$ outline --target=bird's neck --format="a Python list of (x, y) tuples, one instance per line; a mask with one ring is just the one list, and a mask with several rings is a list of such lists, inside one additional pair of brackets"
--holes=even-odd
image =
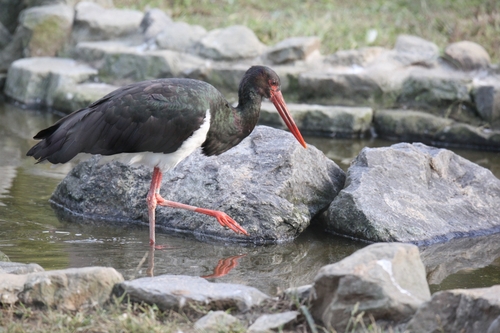
[(255, 126), (257, 122), (259, 117), (262, 100), (262, 96), (254, 91), (250, 90), (239, 94), (239, 102), (236, 108), (236, 110), (240, 118), (241, 124), (243, 127), (248, 128), (250, 132), (252, 131)]

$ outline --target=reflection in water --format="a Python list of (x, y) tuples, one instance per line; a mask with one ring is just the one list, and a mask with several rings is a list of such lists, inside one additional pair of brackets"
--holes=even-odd
[[(25, 153), (35, 142), (30, 138), (40, 129), (52, 124), (55, 120), (53, 116), (10, 106), (0, 107), (0, 203), (0, 252), (4, 253), (13, 261), (28, 263), (36, 262), (47, 270), (91, 266), (106, 266), (113, 267), (122, 273), (126, 279), (163, 274), (177, 274), (215, 278), (218, 282), (237, 283), (252, 286), (272, 295), (283, 289), (312, 283), (317, 272), (322, 266), (339, 261), (367, 244), (338, 237), (310, 228), (294, 241), (286, 244), (256, 246), (244, 244), (202, 242), (186, 236), (174, 236), (162, 233), (157, 235), (158, 244), (166, 244), (169, 248), (154, 251), (150, 249), (147, 225), (120, 224), (82, 219), (70, 222), (63, 216), (60, 220), (47, 202), (57, 185), (70, 169), (71, 165), (53, 168), (48, 164), (35, 165), (32, 159), (25, 158)], [(427, 267), (429, 282), (433, 284), (433, 291), (452, 288), (476, 286), (479, 279), (484, 284), (500, 283), (500, 242), (494, 237), (469, 239), (462, 244), (452, 242), (422, 249), (422, 257)], [(346, 171), (351, 161), (364, 146), (376, 147), (389, 145), (393, 142), (372, 139), (352, 140), (309, 138), (308, 143), (316, 146)], [(463, 156), (491, 170), (500, 177), (500, 153), (454, 150)]]
[(212, 274), (201, 276), (203, 278), (215, 278), (222, 277), (228, 274), (232, 269), (236, 267), (238, 263), (238, 259), (243, 257), (247, 255), (245, 254), (241, 254), (243, 255), (238, 255), (226, 258), (220, 259), (217, 265), (214, 269)]

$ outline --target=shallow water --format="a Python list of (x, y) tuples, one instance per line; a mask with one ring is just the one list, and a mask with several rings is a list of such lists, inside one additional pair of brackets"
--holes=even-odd
[[(340, 260), (368, 244), (326, 234), (320, 230), (308, 230), (296, 240), (286, 244), (261, 246), (245, 246), (229, 243), (208, 243), (190, 238), (157, 233), (157, 243), (169, 245), (167, 249), (149, 252), (147, 227), (129, 226), (85, 221), (74, 223), (59, 220), (48, 201), (53, 190), (70, 169), (70, 165), (54, 168), (47, 164), (34, 165), (34, 159), (25, 157), (25, 153), (35, 141), (30, 138), (41, 129), (53, 123), (58, 117), (43, 112), (23, 109), (10, 105), (0, 105), (0, 251), (7, 255), (11, 261), (27, 263), (36, 262), (47, 270), (91, 266), (111, 266), (121, 272), (126, 279), (154, 274), (182, 274), (196, 276), (209, 276), (210, 281), (237, 283), (253, 286), (269, 294), (276, 294), (279, 290), (311, 283), (320, 267)], [(428, 268), (428, 277), (432, 291), (455, 288), (484, 287), (500, 283), (500, 236), (492, 236), (451, 242), (447, 244), (422, 248), (422, 256)], [(319, 138), (306, 138), (307, 142), (316, 146), (345, 170), (351, 161), (364, 146), (377, 147), (395, 143), (378, 139), (350, 140)], [(496, 176), (500, 177), (500, 153), (452, 149), (472, 161), (490, 169)], [(220, 267), (233, 267), (224, 277), (213, 277), (224, 270), (215, 269), (220, 262)]]

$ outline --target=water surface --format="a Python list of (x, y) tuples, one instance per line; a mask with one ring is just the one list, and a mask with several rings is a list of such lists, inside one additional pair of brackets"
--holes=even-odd
[[(34, 160), (25, 156), (26, 151), (36, 142), (30, 138), (41, 129), (51, 125), (58, 117), (44, 112), (24, 109), (11, 105), (0, 105), (0, 251), (7, 255), (11, 261), (26, 263), (34, 262), (49, 270), (90, 266), (111, 266), (121, 272), (126, 279), (154, 274), (182, 274), (196, 276), (209, 276), (210, 281), (237, 283), (253, 286), (269, 294), (276, 294), (279, 290), (311, 283), (320, 267), (340, 260), (368, 244), (327, 234), (319, 230), (308, 230), (296, 240), (286, 244), (259, 246), (203, 242), (191, 238), (157, 233), (158, 244), (166, 244), (171, 248), (154, 251), (154, 261), (149, 250), (147, 227), (118, 225), (111, 223), (99, 223), (83, 220), (79, 223), (71, 223), (59, 219), (49, 204), (49, 198), (57, 185), (71, 169), (71, 165), (54, 168), (47, 164), (34, 165)], [(498, 235), (467, 240), (467, 244), (454, 241), (444, 245), (422, 248), (422, 256), (428, 267), (428, 277), (432, 291), (455, 288), (484, 287), (500, 283), (500, 240)], [(308, 137), (306, 141), (320, 149), (346, 171), (351, 160), (366, 146), (377, 147), (390, 145), (394, 142), (376, 139), (346, 140)], [(500, 176), (500, 153), (454, 149), (452, 150), (472, 161), (490, 169), (496, 176)], [(219, 263), (233, 268), (225, 276), (215, 277), (220, 271), (214, 270)]]

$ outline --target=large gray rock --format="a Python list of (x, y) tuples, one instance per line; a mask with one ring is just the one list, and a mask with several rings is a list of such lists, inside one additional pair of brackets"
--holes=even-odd
[(369, 245), (337, 263), (323, 267), (316, 276), (311, 294), (311, 313), (315, 319), (319, 321), (328, 328), (341, 332), (345, 331), (354, 309), (365, 313), (364, 320), (368, 323), (371, 315), (377, 322), (393, 325), (407, 321), (425, 301), (429, 300), (431, 295), (426, 281), (424, 267), (419, 256), (418, 248), (414, 245), (394, 243), (388, 243)]
[(193, 48), (195, 44), (201, 40), (207, 33), (206, 29), (197, 25), (190, 25), (184, 22), (173, 22), (165, 27), (156, 37), (156, 43), (160, 49), (166, 49), (183, 52), (187, 52)]
[(138, 32), (144, 14), (140, 11), (121, 9), (107, 9), (102, 7), (97, 4), (89, 2), (81, 2), (76, 5), (75, 10), (76, 11), (72, 34), (72, 37), (75, 43), (85, 41), (90, 41), (107, 40), (120, 37), (128, 36)]
[(226, 310), (230, 308), (235, 308), (242, 312), (248, 310), (253, 306), (258, 305), (269, 297), (255, 288), (242, 285), (222, 283), (212, 283), (202, 278), (182, 275), (161, 275), (163, 276), (139, 278), (135, 280), (123, 282), (115, 287), (114, 293), (119, 296), (126, 294), (131, 300), (139, 302), (144, 302), (157, 305), (161, 310), (174, 309), (181, 309), (186, 306), (205, 306), (209, 309), (216, 310)]
[(12, 36), (8, 30), (4, 26), (0, 21), (0, 50), (3, 50), (7, 44), (8, 45), (12, 40)]
[(19, 19), (20, 29), (25, 29), (29, 32), (24, 35), (23, 43), (24, 47), (23, 54), (26, 57), (48, 57), (55, 56), (63, 50), (69, 36), (73, 22), (74, 12), (72, 7), (60, 4), (46, 6), (32, 7), (22, 11)]
[(473, 289), (465, 290), (461, 289), (438, 292), (433, 295), (431, 300), (422, 305), (415, 315), (410, 321), (406, 327), (410, 332), (419, 333), (457, 332), (470, 333), (482, 332), (489, 333), (499, 332), (500, 326), (500, 284), (489, 288)]
[(500, 79), (496, 82), (492, 83), (481, 84), (475, 87), (472, 92), (473, 99), (475, 103), (478, 112), (482, 118), (487, 121), (491, 124), (496, 128), (500, 128)]
[[(224, 211), (246, 229), (251, 236), (239, 235), (220, 226), (214, 218), (205, 215), (177, 209), (158, 208), (156, 212), (156, 223), (167, 230), (221, 238), (230, 238), (239, 242), (255, 242), (260, 243), (291, 240), (298, 236), (310, 223), (311, 219), (330, 203), (344, 184), (344, 172), (312, 145), (305, 149), (299, 145), (291, 134), (259, 125), (251, 135), (234, 148), (219, 156), (205, 157), (198, 151), (189, 156), (174, 169), (164, 175), (161, 193), (165, 199), (196, 206)], [(78, 165), (61, 183), (52, 196), (52, 201), (70, 211), (89, 217), (148, 222), (145, 197), (149, 187), (151, 171), (145, 168), (133, 168), (115, 163), (98, 166), (95, 159)]]
[(294, 37), (283, 40), (266, 52), (266, 56), (272, 63), (277, 64), (285, 63), (300, 60), (305, 60), (311, 53), (315, 52), (319, 52), (320, 44), (320, 39), (317, 37)]
[(18, 24), (18, 17), (21, 11), (26, 7), (26, 3), (24, 1), (14, 0), (0, 0), (0, 8), (3, 8), (0, 11), (0, 22), (12, 35), (14, 32)]
[(410, 35), (399, 35), (396, 41), (394, 49), (397, 53), (393, 55), (395, 59), (406, 65), (417, 65), (431, 67), (435, 65), (439, 56), (439, 50), (436, 44), (433, 43), (419, 37)]
[(476, 43), (468, 41), (463, 41), (449, 44), (445, 50), (445, 58), (453, 65), (462, 70), (468, 71), (472, 70), (485, 69), (489, 67), (491, 63), (490, 56), (482, 46)]
[(18, 295), (23, 289), (25, 283), (27, 279), (27, 275), (21, 275), (4, 273), (0, 271), (0, 303), (5, 305), (10, 304), (16, 304), (19, 300)]
[(154, 8), (147, 11), (144, 16), (140, 24), (140, 28), (146, 39), (150, 39), (154, 38), (165, 29), (172, 24), (172, 19), (164, 11)]
[(327, 228), (337, 233), (361, 239), (378, 242), (394, 241), (419, 243), (441, 241), (464, 236), (491, 233), (500, 228), (500, 218), (496, 209), (500, 203), (500, 181), (488, 170), (461, 157), (446, 149), (439, 149), (419, 144), (400, 143), (387, 148), (364, 148), (349, 168), (345, 187), (334, 200), (328, 210)]
[[(37, 264), (25, 264), (21, 263), (0, 261), (0, 303), (5, 304), (15, 304), (18, 300), (18, 295), (23, 289), (27, 278), (26, 274), (34, 272), (44, 272), (43, 268)], [(8, 260), (7, 256), (0, 252), (0, 260)]]
[(43, 305), (63, 310), (72, 311), (102, 305), (109, 300), (114, 285), (123, 281), (122, 275), (112, 268), (108, 267), (88, 267), (84, 268), (77, 268), (34, 273), (28, 274), (22, 291), (18, 296), (20, 301), (27, 305)]
[(216, 60), (237, 60), (257, 57), (264, 51), (265, 47), (258, 39), (254, 32), (245, 26), (237, 25), (222, 29), (216, 29), (208, 32), (195, 46), (197, 53), (201, 56)]
[(52, 106), (54, 92), (62, 85), (72, 85), (92, 79), (97, 75), (97, 70), (71, 59), (61, 58), (56, 58), (42, 57), (40, 58), (28, 58), (17, 60), (10, 66), (4, 92), (7, 96), (17, 101), (27, 105)]
[(422, 70), (417, 72), (413, 72), (404, 82), (400, 96), (398, 98), (398, 104), (406, 108), (412, 108), (430, 110), (439, 110), (448, 108), (459, 103), (466, 104), (471, 102), (470, 98), (469, 89), (472, 79), (470, 78), (457, 75), (451, 72), (446, 72), (431, 70)]
[(457, 146), (475, 148), (500, 149), (500, 131), (497, 129), (493, 130), (483, 126), (474, 126), (463, 123), (457, 122), (452, 119), (440, 117), (426, 112), (401, 109), (382, 110), (375, 111), (374, 120), (374, 126), (377, 133), (380, 137), (405, 141), (418, 141), (426, 143), (439, 144), (445, 144)]
[(14, 262), (6, 262), (0, 261), (0, 273), (13, 274), (19, 275), (22, 274), (26, 274), (34, 272), (41, 272), (45, 270), (39, 265), (35, 263), (26, 264)]
[[(364, 136), (370, 129), (372, 123), (373, 111), (370, 107), (353, 107), (331, 106), (325, 106), (309, 104), (300, 104), (288, 103), (288, 108), (297, 125), (303, 134), (309, 134), (317, 136), (324, 136), (344, 138), (354, 138)], [(263, 103), (259, 123), (265, 125), (281, 128), (286, 128), (281, 118), (275, 108), (271, 103)]]
[(105, 54), (102, 66), (98, 70), (104, 81), (111, 82), (127, 80), (134, 82), (158, 78), (175, 77), (180, 77), (187, 76), (190, 72), (204, 64), (204, 60), (195, 56), (170, 50), (141, 51), (133, 47), (127, 49), (111, 50)]
[(103, 97), (107, 94), (119, 88), (115, 86), (103, 83), (81, 83), (83, 84), (69, 85), (65, 85), (59, 86), (54, 93), (52, 107), (57, 110), (68, 114), (72, 112), (88, 106), (95, 101)]
[(326, 57), (325, 62), (333, 66), (357, 66), (364, 67), (374, 62), (381, 54), (389, 51), (390, 50), (380, 47), (365, 47), (365, 48), (346, 50), (340, 50), (333, 54)]
[(376, 105), (382, 96), (382, 90), (375, 80), (368, 75), (364, 69), (360, 68), (354, 68), (350, 69), (339, 69), (328, 71), (322, 70), (306, 72), (301, 74), (298, 81), (299, 89), (299, 97), (302, 102), (332, 105), (363, 106), (369, 106)]

